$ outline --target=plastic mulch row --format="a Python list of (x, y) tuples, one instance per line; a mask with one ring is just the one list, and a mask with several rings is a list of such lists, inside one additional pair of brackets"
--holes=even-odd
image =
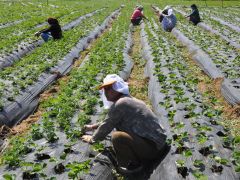
[(0, 25), (0, 29), (1, 29), (14, 25), (21, 23), (21, 22), (25, 20), (23, 18), (22, 20), (18, 20), (13, 22), (11, 22), (4, 24)]
[[(201, 160), (204, 165), (204, 169), (201, 170), (210, 179), (223, 180), (228, 179), (232, 179), (234, 180), (239, 178), (239, 174), (236, 174), (233, 168), (233, 166), (230, 161), (228, 166), (224, 166), (221, 173), (213, 173), (210, 166), (214, 167), (215, 163), (208, 157), (207, 153), (208, 147), (212, 146), (214, 150), (208, 153), (215, 153), (224, 158), (229, 159), (233, 150), (223, 147), (220, 137), (220, 132), (224, 133), (223, 128), (219, 125), (211, 124), (210, 118), (202, 116), (195, 119), (190, 120), (186, 118), (186, 113), (184, 109), (181, 105), (175, 104), (172, 109), (176, 109), (176, 113), (174, 119), (175, 124), (180, 121), (185, 125), (182, 127), (181, 132), (187, 132), (189, 140), (185, 140), (183, 147), (188, 148), (192, 153), (191, 157), (187, 158), (181, 155), (181, 149), (174, 144), (171, 145), (171, 150), (165, 158), (160, 164), (153, 172), (150, 178), (151, 180), (160, 179), (195, 179), (194, 175), (193, 175), (195, 167), (192, 165), (194, 160)], [(169, 117), (168, 115), (169, 111), (159, 105), (160, 102), (166, 100), (166, 95), (160, 92), (164, 89), (158, 79), (154, 74), (155, 62), (153, 62), (152, 50), (148, 42), (148, 37), (144, 30), (143, 24), (141, 33), (143, 50), (143, 56), (147, 61), (146, 70), (146, 74), (149, 78), (149, 97), (152, 103), (154, 111), (160, 118), (160, 122), (165, 129), (169, 139), (173, 139), (178, 138), (180, 134), (176, 134), (176, 131), (172, 129), (168, 121)], [(203, 126), (210, 127), (212, 130), (206, 134), (210, 139), (206, 142), (204, 147), (203, 147), (197, 143), (194, 134), (197, 134), (196, 130), (192, 127), (191, 122), (193, 122), (201, 127)], [(182, 88), (185, 88), (185, 92), (186, 96), (190, 98), (197, 106), (197, 111), (200, 112), (202, 111), (201, 104), (201, 99), (194, 99), (189, 91), (183, 86)], [(180, 159), (185, 159), (185, 163), (184, 167), (177, 167), (176, 161)], [(162, 71), (166, 75), (170, 72), (164, 67), (160, 67)], [(174, 94), (170, 93), (168, 96), (172, 99), (174, 99)], [(163, 57), (161, 64), (167, 63)], [(176, 71), (175, 72), (177, 77), (181, 78)], [(168, 47), (168, 44), (163, 44), (163, 46)], [(161, 47), (159, 51), (159, 53), (162, 54)], [(204, 152), (200, 151), (204, 149)]]
[(240, 84), (238, 80), (230, 80), (223, 77), (225, 76), (221, 73), (207, 53), (205, 52), (191, 40), (188, 39), (185, 35), (175, 28), (174, 28), (172, 32), (173, 35), (185, 46), (186, 46), (193, 60), (196, 61), (199, 66), (207, 75), (213, 79), (220, 78), (224, 78), (223, 84), (222, 84), (221, 88), (221, 92), (224, 98), (232, 105), (239, 105), (240, 103), (240, 87), (239, 89)]
[[(109, 15), (101, 25), (96, 27), (92, 32), (90, 32), (88, 36), (80, 39), (76, 46), (72, 48), (72, 50), (60, 61), (58, 65), (52, 68), (50, 72), (54, 72), (50, 74), (44, 72), (39, 78), (37, 82), (33, 85), (24, 93), (16, 98), (16, 101), (7, 106), (6, 105), (0, 113), (0, 125), (6, 125), (11, 127), (26, 117), (34, 111), (38, 104), (39, 94), (51, 84), (56, 81), (59, 75), (64, 75), (71, 70), (74, 60), (79, 57), (79, 53), (87, 48), (91, 41), (97, 38), (108, 26), (111, 21), (120, 13), (120, 9), (116, 9), (110, 16)], [(53, 73), (57, 71), (59, 73)]]
[(223, 25), (225, 25), (229, 27), (239, 33), (240, 33), (240, 28), (232, 24), (230, 24), (230, 23), (223, 20), (217, 17), (213, 16), (211, 16), (211, 18), (219, 22)]
[[(48, 143), (46, 139), (41, 139), (33, 142), (44, 148), (41, 153), (34, 150), (26, 155), (23, 161), (28, 162), (43, 163), (48, 161), (47, 166), (44, 170), (44, 174), (48, 177), (54, 177), (58, 179), (69, 179), (68, 173), (70, 171), (66, 169), (66, 165), (71, 163), (78, 162), (78, 163), (82, 162), (89, 161), (90, 167), (89, 173), (83, 173), (81, 176), (82, 179), (91, 180), (102, 180), (113, 179), (112, 169), (114, 168), (111, 158), (107, 154), (103, 153), (105, 152), (96, 154), (96, 152), (92, 150), (91, 145), (90, 145), (79, 140), (70, 147), (63, 146), (69, 143), (69, 139), (66, 138), (66, 134), (62, 132), (57, 130), (57, 135), (59, 138), (56, 143)], [(130, 31), (128, 37), (125, 43), (125, 47), (123, 51), (125, 66), (119, 73), (123, 79), (127, 80), (130, 75), (133, 64), (128, 54), (130, 52), (132, 45), (132, 41)], [(0, 177), (3, 177), (4, 174), (15, 174), (17, 179), (22, 179), (23, 176), (28, 177), (31, 179), (41, 179), (40, 173), (29, 173), (26, 169), (24, 170), (20, 168), (10, 168), (7, 166), (3, 166), (5, 167), (0, 168)], [(92, 123), (96, 122), (102, 114), (103, 108), (98, 105), (96, 107), (96, 111), (91, 117)], [(61, 157), (65, 152), (66, 158), (61, 160), (57, 162), (48, 160), (52, 157)], [(71, 120), (71, 124), (75, 124), (77, 120), (76, 118), (77, 116), (73, 116)], [(107, 146), (111, 145), (110, 141), (106, 139), (103, 143)], [(83, 62), (80, 67), (84, 65)], [(76, 115), (80, 112), (76, 112)]]
[[(41, 46), (44, 42), (42, 39), (27, 43), (21, 43), (18, 48), (19, 49), (15, 50), (9, 54), (4, 56), (0, 58), (0, 70), (10, 66), (16, 61), (20, 59), (26, 55), (27, 54), (31, 53), (36, 47)], [(81, 23), (81, 21), (87, 18), (92, 16), (100, 11), (104, 9), (104, 8), (102, 9), (93, 11), (93, 12), (86, 14), (80, 17), (64, 26), (63, 26), (62, 30), (65, 31), (73, 28)]]
[[(211, 27), (208, 25), (202, 22), (201, 22), (196, 25), (210, 32), (219, 36), (226, 41), (231, 45), (237, 49), (240, 49), (240, 44), (237, 43), (232, 41), (227, 37), (223, 35), (216, 30)], [(175, 10), (184, 16), (186, 15), (186, 13), (180, 10), (175, 9)]]

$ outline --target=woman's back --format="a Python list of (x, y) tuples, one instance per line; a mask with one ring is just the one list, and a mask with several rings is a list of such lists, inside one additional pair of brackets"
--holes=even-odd
[(164, 16), (164, 17), (162, 21), (162, 26), (165, 31), (171, 32), (174, 27), (176, 26), (177, 20), (175, 15), (173, 14), (172, 14), (168, 16)]

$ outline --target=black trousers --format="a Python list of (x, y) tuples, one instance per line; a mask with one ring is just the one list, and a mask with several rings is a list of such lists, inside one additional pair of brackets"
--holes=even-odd
[(139, 17), (135, 19), (131, 19), (132, 24), (135, 25), (140, 25), (140, 23), (142, 19), (142, 17)]

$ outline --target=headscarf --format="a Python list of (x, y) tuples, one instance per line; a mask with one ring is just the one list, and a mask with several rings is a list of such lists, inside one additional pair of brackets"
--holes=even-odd
[(121, 77), (115, 74), (109, 74), (104, 78), (103, 83), (104, 84), (100, 85), (99, 89), (101, 89), (100, 93), (104, 104), (105, 109), (109, 109), (112, 104), (112, 102), (108, 101), (104, 93), (104, 87), (107, 86), (112, 85), (113, 90), (114, 90), (125, 95), (129, 95), (129, 90), (128, 83), (124, 81)]

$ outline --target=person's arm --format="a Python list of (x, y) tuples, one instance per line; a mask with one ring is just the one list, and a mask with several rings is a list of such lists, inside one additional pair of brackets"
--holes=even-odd
[(98, 129), (94, 132), (94, 135), (84, 135), (82, 136), (82, 140), (89, 143), (94, 143), (94, 142), (103, 140), (114, 128), (114, 126), (112, 122), (111, 124), (111, 120), (107, 119), (105, 121), (104, 119), (104, 123), (103, 121), (98, 127), (98, 124), (90, 125), (89, 124), (89, 129), (90, 127), (93, 131), (93, 127), (94, 128)]
[(157, 8), (152, 5), (151, 4), (151, 9), (152, 7), (153, 11), (157, 12), (159, 10)]
[(193, 15), (194, 15), (196, 10), (194, 10), (188, 15), (184, 17), (189, 17)]
[(114, 128), (114, 124), (110, 121), (112, 120), (108, 118), (108, 119), (105, 120), (100, 124), (86, 125), (84, 130), (85, 131), (90, 131), (96, 129), (97, 129), (94, 133), (93, 135), (84, 135), (82, 136), (82, 140), (89, 143), (94, 143), (96, 141), (100, 141), (104, 139)]
[(52, 25), (48, 28), (44, 29), (39, 32), (43, 33), (46, 33), (51, 32), (54, 27)]
[(94, 124), (89, 124), (84, 126), (83, 129), (85, 131), (91, 131), (97, 129), (99, 127), (100, 123), (96, 123)]
[(143, 15), (142, 17), (147, 20), (148, 20), (146, 16)]
[(94, 133), (92, 137), (92, 140), (95, 141), (100, 141), (104, 140), (105, 137), (114, 129), (115, 125), (109, 117), (108, 120), (107, 118), (104, 122), (103, 121)]
[(144, 15), (141, 11), (141, 15), (144, 19), (148, 20), (146, 16), (144, 16)]
[(52, 27), (50, 26), (49, 28), (43, 29), (39, 31), (34, 34), (36, 36), (38, 36), (42, 33), (46, 33), (51, 31)]
[(96, 141), (100, 141), (104, 139), (116, 126), (122, 118), (123, 113), (121, 112), (120, 108), (115, 106), (115, 104), (114, 104), (109, 111), (108, 116), (108, 118), (103, 121), (98, 127), (96, 131), (94, 132), (93, 136), (86, 135), (82, 136), (82, 139), (87, 142), (91, 143)]

